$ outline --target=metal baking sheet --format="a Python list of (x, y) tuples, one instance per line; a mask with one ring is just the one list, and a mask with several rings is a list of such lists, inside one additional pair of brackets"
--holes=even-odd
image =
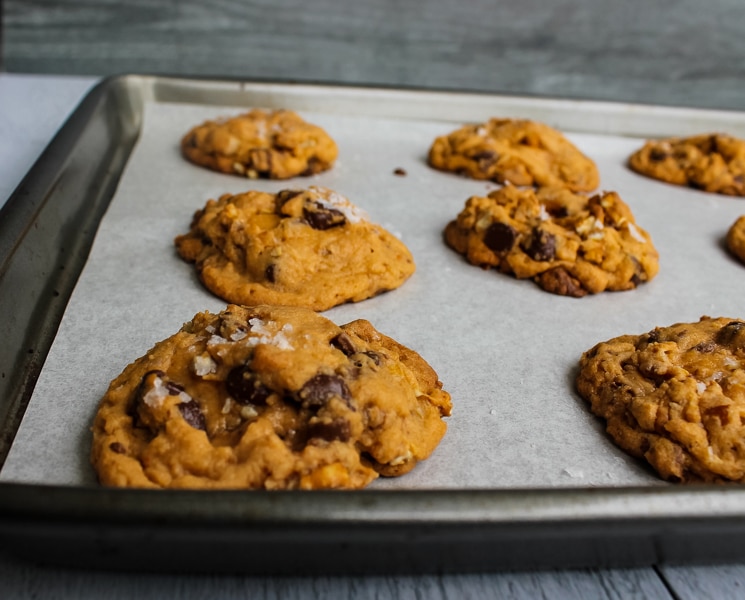
[[(333, 565), (317, 559), (306, 560), (307, 571), (460, 570), (542, 566), (641, 564), (687, 560), (735, 560), (745, 553), (737, 535), (745, 501), (741, 487), (670, 487), (612, 445), (573, 388), (580, 353), (608, 337), (708, 315), (742, 317), (738, 300), (745, 289), (742, 267), (727, 255), (721, 242), (728, 227), (744, 210), (741, 201), (659, 183), (629, 172), (624, 159), (647, 137), (722, 130), (745, 136), (745, 115), (739, 113), (471, 94), (128, 76), (106, 80), (88, 96), (8, 203), (0, 220), (1, 296), (16, 317), (3, 325), (12, 344), (3, 351), (3, 466), (0, 477), (0, 529), (22, 554), (43, 548), (50, 561), (76, 561), (63, 549), (69, 535), (94, 564), (135, 568), (195, 568), (192, 550), (211, 547), (210, 569), (282, 570), (272, 554), (322, 549), (339, 555)], [(226, 304), (207, 293), (173, 250), (172, 237), (185, 231), (194, 210), (223, 193), (256, 189), (271, 190), (319, 184), (343, 193), (404, 240), (414, 254), (418, 272), (398, 290), (363, 302), (334, 308), (324, 314), (338, 323), (366, 317), (384, 332), (419, 351), (435, 367), (455, 402), (447, 436), (432, 457), (403, 478), (377, 480), (367, 491), (337, 493), (153, 492), (99, 489), (88, 463), (89, 426), (99, 398), (124, 366), (201, 310), (218, 310)], [(662, 258), (659, 277), (634, 291), (574, 299), (546, 294), (533, 284), (471, 267), (442, 243), (442, 229), (471, 195), (486, 193), (497, 186), (431, 170), (425, 161), (430, 141), (463, 123), (492, 116), (529, 117), (558, 127), (599, 164), (602, 188), (618, 191), (653, 238)], [(339, 143), (341, 157), (332, 172), (286, 182), (252, 181), (199, 169), (179, 157), (178, 140), (188, 128), (206, 119), (234, 114), (249, 106), (291, 108), (325, 128)], [(253, 561), (235, 561), (226, 550), (238, 546), (253, 552)], [(123, 562), (96, 551), (96, 544), (108, 544)], [(680, 535), (696, 538), (699, 544), (680, 543)], [(137, 550), (140, 536), (156, 541)], [(376, 551), (395, 544), (396, 552)]]

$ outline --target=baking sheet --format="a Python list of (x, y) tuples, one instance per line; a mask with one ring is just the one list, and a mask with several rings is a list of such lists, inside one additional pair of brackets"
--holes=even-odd
[[(300, 112), (306, 119), (324, 127), (337, 140), (341, 156), (332, 172), (283, 182), (253, 181), (201, 169), (182, 160), (177, 146), (183, 132), (207, 118), (238, 113), (246, 108), (193, 105), (151, 101), (145, 103), (143, 131), (106, 215), (1, 474), (1, 481), (71, 485), (94, 484), (96, 479), (88, 463), (89, 429), (99, 399), (120, 370), (201, 310), (219, 311), (226, 305), (201, 287), (191, 266), (178, 259), (171, 240), (187, 230), (193, 211), (222, 193), (321, 185), (342, 193), (403, 240), (414, 254), (418, 272), (399, 289), (360, 303), (337, 307), (324, 313), (338, 324), (365, 317), (383, 332), (420, 352), (434, 366), (455, 404), (447, 435), (432, 457), (403, 478), (376, 480), (371, 488), (442, 489), (664, 485), (653, 474), (612, 445), (573, 388), (578, 356), (597, 342), (624, 333), (640, 333), (658, 325), (697, 320), (701, 315), (743, 317), (738, 301), (745, 288), (745, 268), (729, 257), (721, 243), (728, 227), (745, 209), (741, 200), (671, 186), (636, 175), (625, 168), (625, 158), (643, 142), (640, 138), (566, 131), (568, 137), (599, 164), (602, 189), (617, 190), (632, 209), (639, 225), (649, 231), (661, 256), (659, 276), (636, 290), (575, 299), (547, 294), (531, 283), (473, 267), (442, 243), (442, 228), (459, 212), (469, 195), (486, 193), (497, 186), (435, 171), (426, 166), (426, 153), (434, 137), (451, 131), (465, 119), (431, 121), (345, 115), (334, 111)], [(545, 101), (545, 121), (553, 124), (551, 103)], [(517, 105), (501, 116), (519, 116), (521, 108)], [(397, 167), (407, 170), (403, 178), (392, 173)]]

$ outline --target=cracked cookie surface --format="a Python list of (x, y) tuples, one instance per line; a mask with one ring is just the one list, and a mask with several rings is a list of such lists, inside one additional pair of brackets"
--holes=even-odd
[(745, 322), (736, 319), (702, 317), (699, 322), (660, 327), (641, 335), (625, 335), (598, 344), (583, 354), (577, 379), (577, 390), (589, 403), (593, 413), (606, 420), (606, 430), (617, 445), (635, 457), (645, 460), (666, 480), (674, 482), (745, 482)]
[(589, 197), (575, 194), (565, 189), (541, 188), (537, 191), (507, 186), (484, 197), (476, 196), (469, 198), (460, 214), (447, 225), (444, 233), (446, 244), (464, 256), (472, 264), (486, 268), (493, 268), (521, 279), (531, 279), (546, 291), (561, 295), (579, 297), (604, 291), (630, 290), (652, 279), (658, 271), (658, 255), (647, 232), (636, 224), (630, 209), (615, 192), (606, 192)]
[(646, 176), (676, 185), (687, 186), (708, 192), (734, 196), (745, 196), (745, 141), (725, 134), (706, 134), (688, 137), (646, 141), (645, 145), (629, 157), (629, 165), (631, 169)]
[(309, 307), (321, 311), (346, 302), (356, 302), (399, 287), (415, 270), (413, 257), (404, 243), (380, 226), (370, 222), (365, 213), (339, 194), (324, 188), (312, 187), (305, 190), (284, 190), (275, 194), (253, 191), (235, 195), (225, 194), (218, 200), (210, 200), (203, 209), (196, 212), (189, 232), (176, 238), (175, 243), (180, 256), (195, 265), (199, 278), (207, 289), (224, 300), (238, 304), (284, 304)]
[(254, 109), (246, 113), (224, 120), (208, 121), (191, 129), (181, 140), (182, 154), (191, 162), (216, 171), (244, 176), (251, 178), (285, 179), (297, 176), (308, 176), (330, 169), (338, 156), (338, 149), (333, 139), (321, 128), (307, 122), (294, 112), (287, 110), (266, 111), (261, 109)]
[(443, 417), (450, 415), (451, 401), (433, 369), (419, 354), (377, 331), (368, 321), (358, 320), (340, 327), (309, 309), (273, 306), (241, 307), (231, 305), (218, 314), (199, 313), (177, 333), (154, 346), (148, 353), (132, 363), (113, 381), (100, 404), (93, 425), (92, 463), (102, 484), (114, 486), (177, 488), (303, 489), (362, 488), (380, 475), (402, 475), (431, 454), (447, 430)]
[(482, 124), (467, 125), (445, 136), (438, 137), (429, 149), (428, 161), (431, 166), (440, 170), (455, 172), (474, 179), (508, 183), (518, 186), (539, 186), (565, 187), (574, 191), (592, 191), (599, 185), (599, 174), (595, 163), (585, 155), (560, 132), (542, 123), (525, 120), (493, 118)]

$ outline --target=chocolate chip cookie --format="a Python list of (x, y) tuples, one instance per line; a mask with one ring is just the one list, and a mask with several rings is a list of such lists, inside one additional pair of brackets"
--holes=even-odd
[(699, 322), (660, 327), (641, 335), (624, 335), (596, 345), (581, 356), (577, 387), (579, 392), (589, 403), (593, 413), (607, 421), (607, 433), (623, 449), (638, 458), (646, 460), (665, 480), (676, 482), (745, 482), (745, 428), (742, 417), (745, 413), (745, 320), (702, 317)]
[(182, 154), (193, 163), (217, 171), (254, 178), (285, 179), (301, 175), (308, 176), (330, 169), (337, 157), (338, 151), (335, 141), (321, 128), (306, 122), (297, 114), (288, 110), (269, 111), (254, 109), (247, 113), (220, 121), (208, 121), (192, 129), (181, 139)]
[(595, 163), (581, 152), (560, 132), (544, 124), (527, 120), (493, 118), (482, 124), (467, 125), (445, 136), (438, 137), (429, 150), (428, 161), (431, 166), (440, 170), (455, 172), (474, 179), (508, 183), (518, 186), (542, 186), (565, 187), (573, 191), (592, 191), (599, 185), (599, 174)]
[(276, 194), (254, 191), (233, 195), (225, 194), (218, 201), (210, 200), (203, 209), (196, 212), (189, 232), (176, 238), (175, 243), (181, 257), (195, 264), (200, 279), (209, 290), (226, 301), (244, 305), (273, 304), (304, 306), (321, 311), (346, 302), (356, 302), (398, 287), (415, 271), (413, 257), (403, 242), (380, 226), (370, 222), (364, 212), (338, 193), (324, 188), (311, 187), (304, 190), (283, 190)]
[(733, 224), (728, 231), (726, 238), (726, 244), (731, 253), (742, 262), (745, 263), (745, 216), (740, 216)]
[(645, 145), (629, 157), (629, 167), (639, 173), (668, 183), (696, 188), (708, 192), (734, 196), (745, 196), (745, 141), (725, 134), (707, 134), (682, 138), (672, 138), (648, 141)]
[(377, 331), (368, 321), (358, 320), (340, 327), (307, 308), (270, 306), (242, 307), (231, 305), (218, 314), (199, 313), (176, 334), (158, 344), (130, 365), (112, 382), (99, 407), (93, 425), (92, 463), (103, 485), (161, 488), (206, 488), (285, 489), (362, 488), (377, 477), (403, 475), (432, 453), (447, 430), (443, 417), (450, 415), (451, 401), (432, 367), (418, 354)]
[(629, 290), (652, 279), (658, 271), (658, 255), (648, 233), (636, 224), (630, 209), (615, 192), (604, 192), (591, 197), (575, 194), (563, 188), (520, 189), (513, 186), (507, 186), (484, 197), (476, 196), (469, 198), (460, 214), (447, 225), (444, 234), (446, 243), (473, 264), (485, 268), (493, 268), (521, 279), (531, 279), (547, 292), (575, 297), (607, 291)]

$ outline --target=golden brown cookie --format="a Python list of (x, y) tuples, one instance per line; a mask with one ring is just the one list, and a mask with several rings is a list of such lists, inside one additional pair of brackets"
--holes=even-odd
[(102, 484), (113, 486), (180, 488), (304, 489), (364, 487), (379, 475), (394, 476), (404, 474), (432, 453), (447, 429), (442, 417), (450, 415), (451, 402), (435, 372), (420, 355), (379, 332), (367, 321), (359, 320), (340, 327), (306, 308), (267, 306), (247, 307), (229, 306), (219, 314), (199, 313), (173, 336), (161, 342), (129, 366), (111, 384), (98, 409), (93, 426), (92, 463)]
[(629, 157), (629, 167), (639, 173), (672, 184), (687, 186), (713, 193), (735, 196), (745, 196), (745, 140), (741, 140), (725, 134), (708, 134), (684, 138), (672, 138), (648, 141), (643, 147)]
[(210, 200), (203, 209), (196, 212), (189, 233), (177, 237), (175, 241), (179, 254), (187, 261), (194, 262), (200, 279), (209, 290), (226, 301), (244, 305), (277, 304), (304, 306), (321, 311), (346, 302), (356, 302), (398, 287), (415, 271), (413, 256), (401, 241), (381, 227), (368, 221), (365, 213), (339, 194), (324, 188), (312, 187), (305, 190), (283, 190), (276, 194), (253, 191), (235, 195), (224, 194), (218, 201)]
[(301, 175), (311, 175), (330, 169), (337, 157), (338, 150), (334, 141), (322, 128), (306, 122), (297, 114), (288, 110), (265, 111), (260, 109), (254, 109), (249, 112), (226, 120), (206, 122), (192, 129), (181, 139), (182, 154), (193, 163), (221, 172), (240, 175), (253, 178), (285, 179)]
[(435, 140), (429, 151), (428, 162), (434, 168), (457, 173), (479, 180), (490, 180), (501, 183), (510, 183), (517, 186), (542, 186), (565, 187), (573, 191), (592, 191), (599, 185), (599, 175), (596, 165), (558, 131), (544, 124), (526, 120), (492, 118), (484, 124), (468, 125)]
[(615, 192), (606, 192), (589, 197), (575, 194), (565, 189), (541, 188), (537, 191), (508, 186), (483, 197), (475, 196), (468, 199), (463, 210), (445, 229), (445, 241), (472, 264), (510, 274), (520, 279), (533, 279), (542, 289), (556, 294), (579, 297), (604, 291), (630, 290), (654, 277), (658, 270), (658, 255), (647, 232), (637, 226), (629, 208)]
[(634, 456), (645, 460), (666, 480), (676, 482), (745, 482), (745, 337), (745, 322), (737, 319), (702, 317), (698, 323), (680, 323), (667, 327), (660, 327), (641, 335), (624, 335), (596, 345), (581, 357), (577, 386), (579, 393), (589, 402), (593, 413), (606, 420), (608, 433), (617, 445)]
[(733, 255), (738, 258), (741, 262), (745, 263), (745, 216), (740, 216), (733, 224), (728, 231), (726, 238), (726, 243), (728, 248)]

